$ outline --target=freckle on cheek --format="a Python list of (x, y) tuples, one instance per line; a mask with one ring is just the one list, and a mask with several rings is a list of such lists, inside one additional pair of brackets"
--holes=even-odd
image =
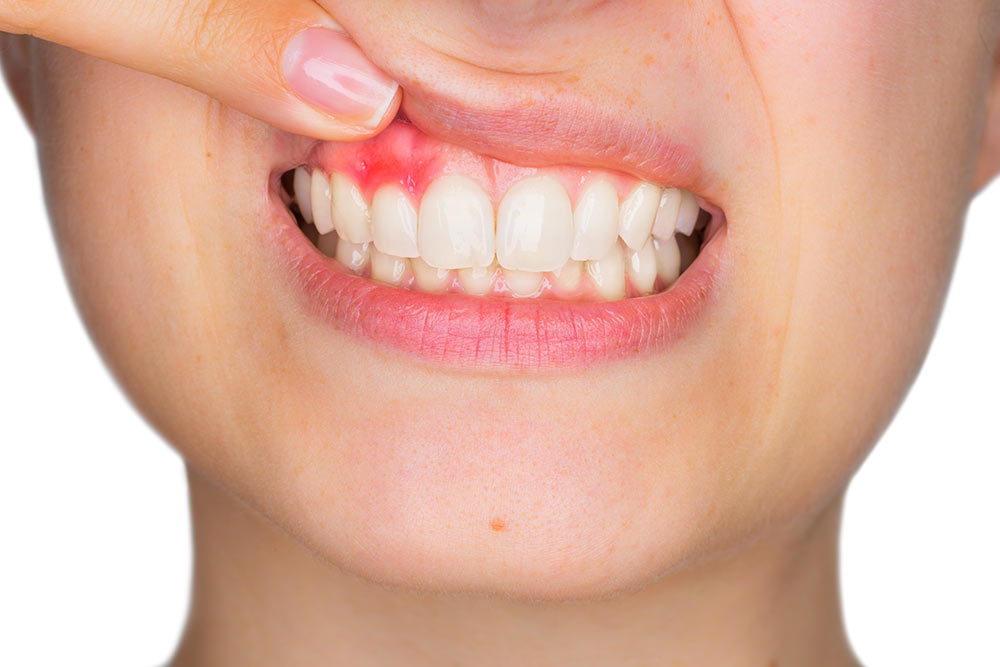
[(505, 521), (499, 517), (493, 517), (489, 522), (490, 528), (494, 531), (501, 531), (506, 530), (507, 526)]

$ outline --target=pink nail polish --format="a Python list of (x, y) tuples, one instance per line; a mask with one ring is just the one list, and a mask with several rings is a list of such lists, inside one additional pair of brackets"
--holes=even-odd
[(381, 122), (398, 89), (398, 84), (368, 60), (355, 43), (342, 33), (324, 28), (309, 28), (300, 32), (289, 41), (282, 56), (283, 75), (292, 91), (308, 103), (324, 110), (346, 122), (375, 127)]

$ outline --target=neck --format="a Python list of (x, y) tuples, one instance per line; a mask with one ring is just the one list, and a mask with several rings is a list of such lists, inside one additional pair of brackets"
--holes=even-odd
[(837, 571), (838, 538), (842, 495), (804, 529), (772, 537), (710, 563), (673, 572), (644, 588), (609, 599), (569, 603), (542, 603), (493, 598), (436, 595), (386, 587), (359, 579), (322, 560), (238, 500), (189, 470), (195, 551), (194, 586), (188, 624), (172, 665), (179, 667), (199, 665), (381, 665), (640, 664), (767, 665), (775, 664), (858, 665), (848, 645), (842, 622)]

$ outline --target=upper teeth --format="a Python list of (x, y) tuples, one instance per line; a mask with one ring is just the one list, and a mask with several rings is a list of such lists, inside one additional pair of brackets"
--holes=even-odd
[(429, 184), (418, 206), (398, 184), (386, 184), (375, 190), (370, 207), (357, 183), (348, 175), (336, 172), (328, 179), (318, 168), (310, 172), (299, 166), (292, 179), (294, 193), (304, 219), (313, 223), (322, 237), (335, 230), (345, 246), (334, 253), (351, 268), (358, 271), (372, 261), (373, 278), (398, 285), (409, 266), (418, 284), (441, 287), (449, 270), (459, 269), (458, 283), (470, 293), (487, 293), (499, 264), (511, 291), (520, 294), (537, 291), (544, 272), (551, 272), (551, 283), (568, 292), (585, 274), (604, 299), (624, 297), (626, 276), (638, 293), (650, 293), (658, 275), (667, 284), (677, 279), (680, 268), (680, 255), (675, 234), (691, 235), (701, 213), (696, 197), (687, 191), (641, 182), (620, 202), (615, 184), (603, 177), (595, 178), (581, 189), (575, 208), (562, 182), (547, 174), (529, 176), (508, 188), (495, 212), (489, 196), (476, 181), (458, 174), (444, 174)]

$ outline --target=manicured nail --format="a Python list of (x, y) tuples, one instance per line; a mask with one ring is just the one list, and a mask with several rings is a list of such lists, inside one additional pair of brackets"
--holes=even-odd
[(300, 32), (289, 41), (282, 56), (283, 75), (292, 91), (305, 101), (335, 116), (340, 120), (373, 128), (380, 124), (398, 89), (398, 84), (368, 60), (355, 43), (343, 33), (323, 28), (309, 28)]

